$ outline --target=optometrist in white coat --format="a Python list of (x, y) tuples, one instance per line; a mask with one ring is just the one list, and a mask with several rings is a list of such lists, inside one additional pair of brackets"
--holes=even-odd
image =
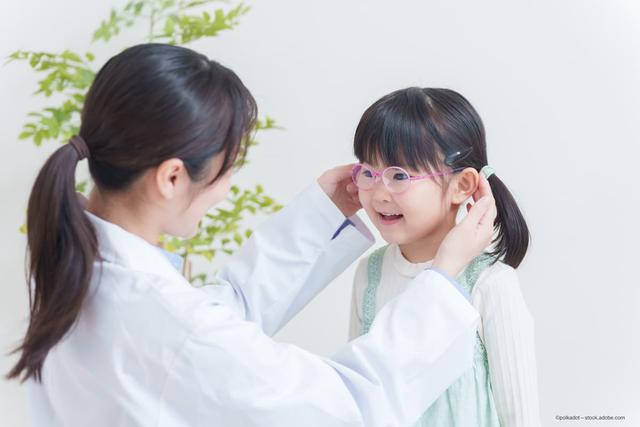
[[(150, 95), (143, 85), (129, 85), (132, 79), (148, 80), (144, 66), (138, 73), (130, 73), (133, 66), (150, 64), (150, 77), (165, 69), (153, 61), (188, 62), (197, 73), (223, 73), (235, 90), (202, 99), (203, 106), (172, 119), (174, 124), (193, 119), (194, 112), (204, 112), (200, 123), (211, 124), (205, 103), (246, 91), (230, 72), (182, 47), (145, 45), (124, 51), (104, 66), (87, 97), (81, 131), (89, 137), (77, 136), (53, 153), (39, 174), (30, 198), (28, 226), (33, 286), (31, 317), (20, 360), (9, 377), (25, 373), (34, 426), (47, 426), (277, 427), (408, 426), (471, 365), (478, 314), (451, 279), (490, 242), (496, 210), (488, 183), (483, 179), (475, 197), (479, 201), (442, 242), (433, 268), (418, 275), (406, 290), (381, 310), (368, 333), (348, 343), (331, 357), (321, 357), (293, 345), (276, 342), (270, 337), (373, 243), (373, 237), (355, 214), (360, 205), (349, 183), (350, 165), (329, 170), (285, 208), (265, 221), (217, 275), (217, 285), (193, 288), (156, 243), (160, 233), (189, 234), (209, 207), (224, 198), (231, 184), (226, 152), (214, 155), (205, 178), (195, 181), (188, 167), (203, 159), (184, 161), (196, 139), (172, 139), (168, 131), (144, 145), (135, 146), (145, 134), (116, 137), (101, 116), (123, 120), (139, 114), (153, 115), (154, 102), (136, 110), (134, 103)], [(97, 184), (84, 208), (74, 197), (74, 166), (87, 156)], [(120, 191), (105, 190), (123, 176), (127, 168), (105, 177), (118, 163), (153, 162)], [(169, 147), (157, 161), (141, 157), (136, 150), (153, 150), (158, 143)], [(119, 133), (139, 125), (146, 133), (158, 131), (140, 119), (117, 128)], [(74, 324), (59, 338), (56, 326), (68, 315)], [(88, 289), (78, 294), (70, 284), (81, 283), (86, 272)], [(76, 304), (60, 307), (77, 294), (82, 308), (70, 316)], [(113, 102), (119, 96), (134, 104), (128, 114), (121, 114), (128, 102)], [(179, 108), (167, 95), (167, 106), (161, 108)], [(96, 240), (97, 256), (91, 254), (93, 236)], [(109, 139), (100, 139), (101, 131), (111, 131)], [(112, 103), (118, 116), (109, 114)], [(81, 268), (85, 260), (92, 269)], [(170, 91), (164, 79), (162, 90)], [(216, 82), (211, 78), (196, 81)]]

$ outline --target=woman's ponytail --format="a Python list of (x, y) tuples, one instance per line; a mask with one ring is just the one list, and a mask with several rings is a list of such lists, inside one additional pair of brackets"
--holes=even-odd
[(494, 249), (492, 254), (515, 269), (522, 261), (527, 251), (530, 237), (528, 228), (525, 220), (512, 195), (504, 183), (494, 174), (488, 178), (496, 204), (497, 214), (494, 225), (499, 233), (494, 241)]
[(66, 144), (52, 154), (41, 169), (33, 186), (28, 204), (27, 223), (28, 256), (27, 275), (29, 291), (30, 320), (24, 340), (14, 353), (20, 353), (19, 361), (7, 375), (8, 379), (19, 378), (23, 381), (31, 377), (37, 381), (41, 381), (42, 368), (46, 355), (65, 335), (73, 326), (80, 312), (81, 306), (88, 289), (97, 252), (97, 240), (94, 228), (85, 214), (83, 206), (75, 190), (75, 173), (77, 162), (89, 153), (81, 137), (74, 137), (72, 143)]

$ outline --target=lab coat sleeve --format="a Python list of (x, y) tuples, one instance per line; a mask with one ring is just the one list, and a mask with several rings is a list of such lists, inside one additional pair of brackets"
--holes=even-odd
[(271, 216), (260, 226), (232, 259), (217, 273), (217, 282), (232, 285), (245, 318), (259, 324), (267, 335), (273, 335), (329, 283), (372, 245), (375, 239), (357, 215), (350, 218), (354, 225), (347, 226), (332, 238), (346, 218), (315, 182), (289, 205), (276, 214)]
[[(278, 343), (266, 336), (256, 323), (244, 320), (234, 311), (223, 307), (209, 308), (197, 323), (199, 327), (185, 343), (171, 370), (163, 397), (174, 405), (174, 411), (182, 416), (189, 414), (188, 425), (203, 425), (207, 422), (231, 426), (315, 427), (364, 426), (371, 427), (410, 426), (432, 402), (472, 364), (475, 328), (478, 314), (450, 283), (437, 272), (428, 270), (416, 277), (405, 291), (382, 308), (368, 333), (349, 343), (331, 358), (317, 356), (293, 345)], [(161, 414), (167, 425), (171, 425), (171, 414)]]

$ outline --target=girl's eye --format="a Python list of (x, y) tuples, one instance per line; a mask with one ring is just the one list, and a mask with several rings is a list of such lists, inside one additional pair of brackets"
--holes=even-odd
[(372, 172), (369, 170), (365, 169), (362, 171), (362, 175), (367, 178), (372, 178), (373, 176)]
[(396, 181), (401, 181), (408, 180), (409, 178), (409, 176), (405, 173), (400, 172), (396, 172), (393, 176), (393, 179)]

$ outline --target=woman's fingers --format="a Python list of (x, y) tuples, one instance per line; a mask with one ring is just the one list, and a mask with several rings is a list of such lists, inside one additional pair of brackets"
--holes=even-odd
[(491, 244), (494, 233), (494, 221), (497, 214), (497, 210), (495, 205), (495, 201), (492, 196), (484, 196), (480, 201), (486, 201), (486, 206), (480, 211), (484, 211), (480, 216), (478, 220), (477, 227), (478, 239), (486, 246)]
[(492, 197), (486, 195), (473, 205), (469, 211), (467, 216), (462, 221), (473, 224), (474, 226), (479, 225), (481, 221), (486, 215), (490, 210), (491, 207)]
[[(478, 226), (484, 229), (493, 230), (494, 223), (497, 212), (497, 210), (494, 203), (490, 203), (488, 208), (480, 218), (479, 217)], [(493, 200), (492, 198), (489, 200)]]
[(351, 179), (351, 171), (354, 164), (348, 164), (335, 167), (325, 171), (318, 179), (318, 182), (324, 191), (331, 196), (339, 186), (345, 187)]
[(329, 175), (332, 182), (336, 184), (348, 178), (350, 179), (353, 166), (353, 164), (349, 164), (338, 166), (327, 171)]
[(480, 178), (478, 187), (476, 191), (474, 192), (473, 197), (474, 201), (477, 201), (483, 197), (487, 195), (492, 195), (491, 187), (487, 179), (482, 172), (479, 175)]
[[(474, 203), (483, 197), (487, 195), (492, 195), (492, 191), (489, 183), (487, 179), (482, 172), (479, 175), (479, 183), (478, 187), (472, 196)], [(471, 211), (472, 205), (467, 203), (466, 209), (467, 207), (467, 212)]]
[(352, 215), (362, 207), (359, 201), (357, 187), (352, 183), (351, 174), (353, 164), (338, 166), (328, 170), (321, 175), (318, 179), (319, 184), (323, 190), (331, 199), (344, 215), (348, 217)]

